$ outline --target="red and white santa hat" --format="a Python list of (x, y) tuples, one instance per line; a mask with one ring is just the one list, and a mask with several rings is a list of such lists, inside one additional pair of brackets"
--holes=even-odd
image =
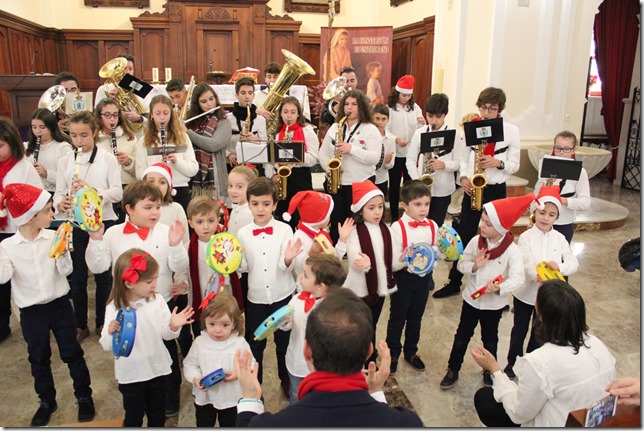
[(380, 189), (372, 182), (367, 180), (362, 182), (354, 182), (352, 185), (352, 195), (353, 201), (351, 207), (351, 211), (355, 213), (359, 211), (369, 200), (377, 196), (382, 196), (384, 200), (384, 195)]
[(395, 88), (399, 93), (406, 94), (413, 94), (413, 87), (415, 82), (415, 78), (411, 75), (403, 75), (397, 82)]
[(299, 211), (301, 221), (308, 224), (315, 225), (322, 223), (328, 220), (334, 207), (334, 203), (330, 195), (315, 191), (310, 190), (306, 191), (301, 191), (296, 193), (291, 200), (287, 212), (283, 213), (282, 217), (284, 221), (290, 221), (296, 209)]
[(44, 190), (28, 184), (16, 183), (8, 184), (4, 189), (4, 196), (3, 200), (0, 204), (0, 217), (5, 217), (8, 210), (17, 226), (23, 225), (30, 221), (38, 212), (42, 210), (51, 198), (51, 194)]
[(483, 208), (486, 212), (492, 224), (496, 231), (503, 235), (507, 233), (513, 226), (519, 218), (523, 215), (530, 205), (536, 198), (532, 192), (524, 196), (506, 198), (494, 200), (483, 205)]
[(156, 163), (146, 168), (143, 173), (143, 178), (149, 173), (157, 173), (161, 175), (165, 178), (168, 183), (169, 187), (171, 191), (171, 196), (176, 196), (176, 191), (172, 184), (172, 170), (167, 164), (159, 162), (161, 163)]
[(535, 202), (532, 203), (530, 209), (531, 213), (538, 209), (543, 210), (545, 207), (545, 203), (550, 202), (554, 204), (557, 208), (559, 213), (560, 211), (561, 213), (562, 205), (560, 193), (560, 188), (557, 184), (552, 186), (545, 186), (541, 188)]

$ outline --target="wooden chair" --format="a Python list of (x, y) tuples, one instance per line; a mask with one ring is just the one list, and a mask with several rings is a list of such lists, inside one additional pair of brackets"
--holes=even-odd
[[(639, 428), (641, 425), (641, 419), (640, 406), (628, 406), (618, 405), (615, 416), (600, 424), (599, 427), (635, 427)], [(587, 409), (582, 409), (570, 412), (565, 427), (584, 427)]]

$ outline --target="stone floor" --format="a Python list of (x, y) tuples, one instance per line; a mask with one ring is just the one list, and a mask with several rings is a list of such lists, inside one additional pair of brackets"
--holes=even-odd
[[(594, 178), (591, 182), (591, 192), (593, 196), (623, 205), (630, 213), (624, 227), (610, 230), (582, 231), (576, 233), (572, 242), (580, 260), (580, 271), (570, 278), (570, 283), (581, 292), (586, 302), (590, 332), (598, 336), (606, 343), (617, 360), (617, 368), (620, 375), (640, 375), (641, 356), (640, 327), (640, 272), (626, 273), (619, 265), (617, 254), (622, 243), (640, 235), (640, 194), (609, 185), (603, 178)], [(480, 370), (468, 354), (465, 359), (458, 383), (449, 391), (440, 390), (439, 383), (444, 374), (449, 353), (458, 321), (461, 303), (460, 296), (440, 300), (430, 299), (424, 317), (419, 354), (428, 366), (426, 372), (417, 372), (402, 360), (395, 378), (390, 381), (390, 403), (411, 404), (427, 427), (475, 427), (482, 426), (473, 407), (473, 395), (482, 384)], [(27, 358), (26, 345), (21, 334), (19, 324), (14, 313), (11, 324), (14, 335), (0, 345), (0, 356), (3, 360), (0, 382), (6, 397), (0, 401), (0, 426), (11, 427), (28, 426), (38, 404)], [(91, 374), (98, 420), (122, 417), (121, 399), (114, 376), (112, 354), (102, 350), (95, 334), (82, 343)], [(58, 392), (59, 410), (53, 415), (50, 425), (55, 426), (75, 422), (77, 409), (67, 368), (60, 360), (56, 344), (52, 343), (52, 366)], [(275, 368), (274, 345), (269, 341), (265, 361), (264, 394), (267, 409), (275, 412), (288, 404), (279, 391)], [(169, 426), (192, 427), (195, 423), (190, 384), (183, 382), (180, 416), (166, 421)], [(504, 367), (513, 315), (507, 312), (500, 321), (499, 363)], [(435, 270), (436, 285), (440, 287), (447, 279), (448, 265), (442, 261)], [(386, 303), (378, 328), (378, 338), (384, 338), (389, 307)], [(470, 346), (480, 342), (478, 330)]]

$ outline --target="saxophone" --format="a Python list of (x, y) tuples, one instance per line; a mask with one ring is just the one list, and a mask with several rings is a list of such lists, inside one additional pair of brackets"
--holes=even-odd
[(117, 156), (118, 149), (117, 148), (117, 140), (116, 136), (115, 127), (113, 124), (111, 127), (111, 145), (114, 156)]
[(485, 142), (476, 146), (475, 153), (474, 164), (475, 170), (474, 174), (470, 180), (473, 188), (473, 192), (471, 196), (471, 206), (472, 210), (480, 211), (482, 207), (483, 191), (484, 188), (487, 184), (487, 179), (484, 173), (484, 169), (480, 168), (480, 159), (483, 155), (484, 147), (488, 144)]
[(336, 149), (334, 157), (327, 162), (328, 193), (332, 194), (336, 194), (341, 186), (342, 180), (342, 162), (341, 164), (342, 155), (337, 150), (337, 145), (344, 140), (343, 131), (343, 127), (347, 117), (346, 115), (339, 121), (335, 141)]
[(420, 176), (419, 180), (425, 184), (430, 188), (433, 184), (434, 180), (433, 175), (435, 171), (429, 167), (429, 163), (433, 158), (433, 152), (429, 152), (424, 154), (424, 158), (422, 175)]
[(251, 108), (250, 104), (247, 104), (247, 117), (244, 123), (240, 132), (240, 140), (242, 140), (246, 138), (250, 133), (251, 117)]
[[(287, 197), (287, 184), (288, 178), (291, 174), (292, 171), (290, 166), (286, 165), (280, 165), (277, 170), (277, 174), (279, 178), (278, 191), (278, 200), (285, 200)], [(287, 123), (284, 135), (287, 143), (291, 143), (291, 138), (288, 134), (289, 125)]]
[(33, 154), (33, 162), (35, 166), (38, 162), (39, 153), (41, 144), (41, 137), (37, 135), (36, 142)]
[(168, 163), (167, 154), (166, 149), (167, 151), (167, 140), (166, 136), (165, 123), (161, 123), (160, 128), (160, 137), (162, 149), (162, 159), (163, 163)]

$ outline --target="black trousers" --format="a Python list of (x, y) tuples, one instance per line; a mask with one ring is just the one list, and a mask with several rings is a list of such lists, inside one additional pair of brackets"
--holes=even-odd
[(381, 183), (377, 183), (376, 185), (382, 192), (385, 198), (388, 194), (388, 181), (385, 181)]
[(209, 404), (202, 406), (195, 404), (196, 426), (199, 427), (214, 427), (218, 417), (219, 421), (219, 427), (234, 427), (236, 422), (237, 414), (237, 406), (226, 409), (216, 409), (213, 405)]
[(88, 397), (92, 394), (89, 370), (84, 359), (84, 353), (77, 339), (76, 326), (73, 311), (68, 297), (65, 295), (45, 304), (38, 304), (20, 309), (20, 322), (24, 338), (27, 344), (35, 390), (41, 400), (51, 402), (56, 400), (56, 392), (51, 367), (51, 360), (50, 331), (53, 332), (62, 361), (67, 364), (72, 381), (76, 398)]
[[(165, 392), (169, 399), (179, 399), (180, 389), (182, 379), (179, 362), (178, 349), (178, 344), (181, 345), (182, 341), (174, 339), (172, 340), (163, 340), (164, 344), (169, 353), (172, 360), (171, 369), (171, 373), (165, 377), (164, 381), (166, 386)], [(176, 299), (171, 299), (166, 302), (171, 313), (175, 306), (178, 307), (179, 312), (187, 306), (187, 295), (178, 295)], [(182, 333), (186, 330), (187, 336), (190, 335), (190, 329), (189, 325), (184, 325), (182, 328)], [(182, 354), (187, 355), (187, 352), (183, 354), (185, 347), (189, 351), (190, 346), (184, 345), (182, 348)], [(183, 343), (188, 341), (184, 338)], [(192, 341), (190, 338), (190, 344), (191, 346)]]
[(519, 427), (520, 425), (513, 423), (507, 414), (502, 403), (499, 403), (494, 399), (492, 387), (482, 387), (475, 393), (474, 404), (479, 418), (484, 425), (488, 427)]
[(175, 187), (176, 195), (172, 197), (172, 201), (179, 203), (187, 214), (187, 208), (189, 203), (191, 199), (191, 188), (188, 186), (184, 186), (180, 187)]
[[(89, 236), (87, 232), (80, 229), (74, 226), (72, 234), (74, 250), (71, 254), (73, 265), (73, 269), (70, 282), (77, 328), (84, 329), (88, 327), (88, 296), (87, 292), (88, 270), (85, 258), (85, 254), (89, 241)], [(104, 324), (105, 310), (106, 303), (111, 290), (112, 281), (111, 268), (104, 272), (99, 274), (94, 274), (94, 278), (96, 286), (95, 303), (95, 324), (97, 328)], [(106, 230), (115, 224), (114, 220), (103, 220)]]
[[(390, 315), (387, 327), (386, 341), (391, 353), (391, 358), (398, 358), (402, 350), (406, 358), (417, 353), (422, 319), (433, 282), (431, 273), (423, 277), (401, 270), (396, 273), (398, 290), (390, 296)], [(405, 335), (404, 348), (401, 344), (401, 338), (404, 327)]]
[(574, 225), (575, 224), (571, 223), (570, 224), (560, 225), (554, 225), (553, 228), (564, 236), (570, 245), (574, 234)]
[[(289, 296), (282, 300), (269, 304), (256, 304), (249, 301), (245, 312), (246, 323), (245, 333), (245, 337), (250, 346), (253, 355), (259, 366), (258, 375), (259, 382), (262, 383), (263, 371), (263, 355), (267, 343), (266, 339), (262, 340), (254, 340), (254, 332), (264, 320), (277, 310), (289, 303), (291, 297)], [(285, 361), (285, 357), (289, 342), (290, 336), (290, 331), (276, 330), (273, 335), (276, 348), (276, 353), (278, 370), (278, 374), (280, 381), (289, 381), (289, 376)]]
[[(517, 356), (523, 356), (523, 347), (530, 325), (530, 321), (536, 317), (535, 307), (516, 298), (513, 298), (514, 312), (514, 321), (512, 330), (508, 355), (508, 366), (514, 366)], [(534, 332), (534, 325), (530, 331), (530, 336), (526, 352), (529, 353), (541, 346), (537, 341)]]
[[(296, 193), (300, 191), (313, 190), (311, 170), (309, 167), (300, 167), (298, 168), (292, 168), (291, 174), (287, 180), (287, 195), (286, 199), (278, 201), (274, 216), (277, 220), (284, 221), (282, 217), (283, 213), (287, 211), (291, 200)], [(300, 219), (299, 211), (297, 209), (292, 215), (291, 221), (285, 223), (287, 223), (295, 230)]]
[(502, 310), (480, 310), (473, 307), (463, 300), (463, 302), (459, 324), (455, 336), (448, 364), (449, 368), (453, 371), (459, 372), (470, 340), (479, 321), (481, 325), (481, 333), (483, 345), (495, 358), (497, 357), (498, 335), (498, 328), (500, 320), (502, 316)]
[[(330, 219), (329, 233), (334, 244), (336, 244), (339, 238), (338, 227), (338, 223), (343, 223), (348, 218), (353, 216), (353, 213), (350, 208), (352, 204), (352, 185), (342, 185), (336, 194), (331, 194), (334, 203), (334, 207)], [(366, 180), (368, 180), (375, 183), (375, 175)], [(325, 181), (324, 186), (325, 191), (327, 191), (328, 181)]]
[(123, 397), (123, 406), (125, 413), (123, 427), (141, 427), (143, 422), (144, 415), (147, 415), (148, 422), (147, 423), (148, 427), (164, 427), (165, 423), (165, 376), (160, 376), (147, 381), (118, 385), (119, 389)]
[[(471, 208), (471, 199), (469, 195), (464, 193), (461, 210), (460, 219), (458, 226), (453, 226), (460, 235), (464, 248), (477, 233), (482, 211), (476, 211)], [(506, 182), (499, 184), (488, 184), (483, 191), (483, 204), (506, 197)], [(458, 261), (455, 261), (450, 271), (449, 276), (450, 284), (460, 285), (462, 281), (463, 275), (457, 268)], [(433, 204), (433, 200), (430, 209)]]
[(389, 203), (392, 223), (399, 219), (399, 203), (400, 199), (401, 175), (403, 178), (403, 182), (411, 181), (406, 165), (406, 157), (395, 157), (394, 165), (389, 170)]
[(371, 312), (373, 325), (373, 335), (372, 340), (373, 348), (373, 352), (367, 361), (367, 364), (372, 361), (375, 362), (378, 356), (376, 337), (377, 324), (383, 308), (385, 300), (385, 297), (379, 297), (376, 303), (372, 305), (367, 304)]
[[(11, 332), (10, 328), (11, 304), (11, 279), (9, 281), (0, 285), (0, 337), (3, 337)], [(0, 233), (0, 242), (14, 235), (13, 233)]]
[(445, 196), (443, 197), (432, 197), (429, 211), (428, 218), (436, 222), (439, 227), (443, 225), (447, 212), (448, 208), (451, 202), (451, 196)]

